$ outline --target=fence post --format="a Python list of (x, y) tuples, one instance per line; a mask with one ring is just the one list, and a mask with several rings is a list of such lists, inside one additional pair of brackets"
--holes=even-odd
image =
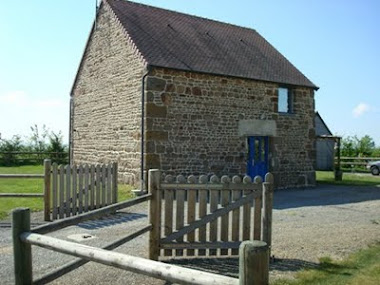
[(45, 159), (44, 162), (44, 220), (46, 221), (50, 221), (51, 199), (51, 160), (49, 159)]
[(262, 241), (258, 241), (245, 241), (241, 243), (239, 251), (239, 285), (263, 285), (268, 284), (269, 280), (269, 255), (268, 253), (269, 249), (266, 243)]
[(158, 260), (159, 255), (160, 251), (159, 245), (161, 236), (160, 232), (161, 228), (161, 195), (160, 184), (161, 174), (159, 170), (155, 169), (151, 169), (149, 171), (148, 184), (149, 182), (148, 189), (150, 194), (152, 194), (151, 198), (149, 202), (149, 220), (152, 226), (152, 230), (150, 231), (149, 242), (149, 258), (152, 260)]
[(30, 231), (30, 210), (27, 208), (15, 208), (12, 213), (12, 232), (13, 242), (14, 262), (15, 284), (32, 284), (32, 258), (31, 245), (21, 241), (20, 236), (22, 233)]
[(263, 214), (262, 219), (263, 223), (262, 226), (262, 235), (261, 240), (267, 243), (269, 256), (270, 256), (271, 252), (272, 229), (272, 215), (273, 201), (274, 179), (272, 174), (268, 172), (265, 176), (265, 182), (261, 185), (263, 185)]
[(112, 203), (117, 203), (118, 201), (118, 163), (116, 162), (114, 162), (112, 167), (113, 169), (112, 180), (113, 178), (112, 186), (113, 184), (113, 196), (112, 194), (113, 199)]

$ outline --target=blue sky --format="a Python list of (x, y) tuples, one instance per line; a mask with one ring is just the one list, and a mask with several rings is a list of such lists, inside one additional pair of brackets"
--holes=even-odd
[[(373, 137), (378, 146), (380, 146), (380, 49), (380, 0), (286, 0), (234, 0), (194, 0), (190, 1), (168, 0), (135, 0), (138, 2), (218, 20), (255, 29), (264, 37), (321, 89), (316, 92), (316, 108), (335, 135), (369, 135)], [(73, 0), (53, 1), (39, 0), (25, 1), (3, 1), (0, 7), (0, 122), (0, 133), (4, 139), (16, 134), (24, 136), (30, 134), (30, 126), (34, 124), (45, 125), (55, 131), (61, 131), (67, 140), (68, 134), (69, 98), (70, 90), (95, 14), (95, 0)]]

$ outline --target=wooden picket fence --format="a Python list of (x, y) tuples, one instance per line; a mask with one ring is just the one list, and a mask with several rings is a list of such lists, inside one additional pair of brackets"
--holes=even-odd
[(150, 170), (149, 175), (149, 189), (152, 196), (150, 211), (152, 228), (150, 240), (150, 258), (156, 260), (162, 258), (171, 258), (181, 256), (207, 256), (211, 257), (220, 256), (238, 256), (240, 243), (245, 240), (257, 240), (266, 241), (270, 250), (271, 242), (271, 228), (273, 196), (273, 174), (267, 173), (264, 184), (262, 178), (258, 176), (252, 180), (248, 175), (242, 179), (238, 176), (234, 176), (231, 180), (227, 175), (220, 178), (214, 175), (208, 180), (207, 176), (201, 175), (198, 179), (194, 176), (185, 177), (180, 175), (175, 178), (167, 175), (164, 181), (161, 181), (160, 172)]
[[(152, 169), (149, 173), (149, 193), (128, 201), (121, 202), (44, 225), (31, 229), (29, 209), (16, 209), (13, 213), (13, 231), (15, 280), (15, 284), (45, 284), (83, 265), (88, 261), (92, 261), (164, 280), (178, 284), (240, 284), (244, 285), (269, 284), (269, 261), (271, 246), (273, 191), (273, 174), (267, 173), (264, 183), (259, 176), (252, 180), (248, 175), (242, 179), (236, 175), (231, 179), (225, 175), (220, 179), (214, 175), (208, 181), (207, 176), (200, 176), (197, 180), (195, 176), (186, 177), (180, 175), (175, 178), (168, 175), (162, 182), (160, 170)], [(149, 200), (149, 224), (143, 228), (108, 245), (103, 249), (96, 248), (51, 237), (44, 234), (127, 207), (141, 203)], [(231, 256), (239, 256), (239, 279), (233, 278), (181, 267), (155, 261), (161, 257), (166, 258), (195, 256), (204, 257)], [(74, 183), (72, 177), (81, 177), (82, 185), (93, 185), (92, 190), (97, 189), (97, 182), (113, 185), (109, 177), (117, 166), (102, 166), (100, 171), (90, 167), (59, 167), (53, 165), (53, 180), (71, 182), (67, 185), (80, 185)], [(45, 275), (39, 279), (33, 281), (32, 253), (31, 244), (81, 258)], [(150, 231), (149, 242), (149, 256), (150, 260), (108, 251), (143, 234)], [(87, 207), (92, 208), (90, 198)], [(79, 203), (70, 206), (79, 208)], [(92, 204), (96, 206), (96, 195)], [(96, 180), (98, 174), (103, 179)], [(60, 205), (60, 210), (67, 205)], [(82, 207), (86, 209), (86, 201)], [(103, 197), (107, 200), (106, 193)], [(65, 201), (63, 196), (61, 201)]]
[(44, 188), (42, 193), (0, 193), (1, 198), (10, 197), (14, 198), (37, 197), (42, 197), (44, 200), (44, 220), (48, 221), (65, 218), (113, 204), (117, 203), (118, 199), (118, 187), (117, 183), (118, 179), (118, 167), (117, 163), (98, 165), (59, 165), (56, 163), (51, 164), (51, 159), (44, 159), (44, 174), (0, 174), (0, 179), (44, 179)]
[(118, 177), (117, 174), (117, 163), (98, 165), (60, 165), (53, 163), (50, 170), (51, 174), (51, 193), (52, 197), (51, 218), (54, 220), (68, 217), (116, 203), (118, 202), (117, 191), (118, 191), (117, 182)]

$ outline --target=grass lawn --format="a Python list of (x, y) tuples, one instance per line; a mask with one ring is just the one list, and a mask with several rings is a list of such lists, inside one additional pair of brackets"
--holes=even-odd
[[(36, 179), (0, 179), (0, 193), (43, 193), (43, 187), (44, 183), (42, 178)], [(9, 215), (12, 209), (19, 207), (27, 207), (34, 211), (39, 211), (43, 210), (43, 198), (6, 198), (2, 197), (0, 200), (0, 219), (2, 219)], [(0, 174), (43, 174), (43, 166), (39, 165), (35, 165), (29, 166), (5, 167), (0, 167)], [(119, 184), (118, 189), (119, 201), (123, 201), (132, 197), (132, 191), (133, 187), (129, 185)]]
[(337, 285), (375, 285), (380, 284), (380, 243), (377, 243), (350, 256), (350, 257), (342, 261), (334, 261), (327, 257), (320, 259), (320, 266), (316, 269), (302, 271), (296, 274), (295, 280), (288, 280), (284, 279), (278, 280), (271, 284), (278, 285), (301, 285), (306, 284), (317, 285), (328, 285), (332, 284)]
[(316, 171), (316, 175), (317, 183), (322, 183), (340, 185), (364, 186), (380, 186), (380, 176), (374, 176), (366, 174), (360, 173), (343, 173), (343, 180), (341, 181), (335, 181), (334, 178), (334, 173), (331, 171)]

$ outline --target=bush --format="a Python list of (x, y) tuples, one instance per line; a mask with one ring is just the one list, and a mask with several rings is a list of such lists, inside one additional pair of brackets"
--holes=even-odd
[(3, 160), (1, 164), (6, 166), (17, 165), (17, 160), (16, 156), (13, 152), (18, 152), (23, 150), (23, 146), (22, 141), (20, 136), (16, 135), (12, 137), (13, 138), (8, 140), (4, 139), (0, 140), (0, 152), (3, 152)]
[(49, 143), (47, 147), (47, 152), (51, 152), (56, 153), (51, 157), (52, 161), (61, 164), (65, 163), (67, 160), (67, 155), (64, 153), (67, 153), (67, 148), (63, 143), (63, 137), (60, 131), (58, 134), (51, 132), (49, 135)]
[[(0, 140), (0, 152), (2, 152), (2, 159), (0, 156), (0, 165), (9, 166), (14, 166), (30, 164), (41, 164), (45, 158), (50, 158), (52, 161), (60, 164), (67, 163), (68, 153), (68, 148), (63, 142), (63, 137), (61, 132), (56, 133), (47, 129), (44, 125), (41, 132), (37, 125), (31, 127), (32, 134), (29, 137), (27, 143), (24, 143), (19, 135), (12, 136), (12, 139), (7, 140), (7, 139)], [(13, 152), (29, 152), (33, 154), (16, 154)], [(56, 153), (51, 155), (49, 152)]]
[(344, 137), (342, 139), (341, 146), (342, 144), (341, 151), (341, 155), (345, 157), (361, 157), (380, 156), (380, 147), (376, 148), (374, 141), (370, 136), (366, 135), (360, 138), (356, 136), (352, 136)]

